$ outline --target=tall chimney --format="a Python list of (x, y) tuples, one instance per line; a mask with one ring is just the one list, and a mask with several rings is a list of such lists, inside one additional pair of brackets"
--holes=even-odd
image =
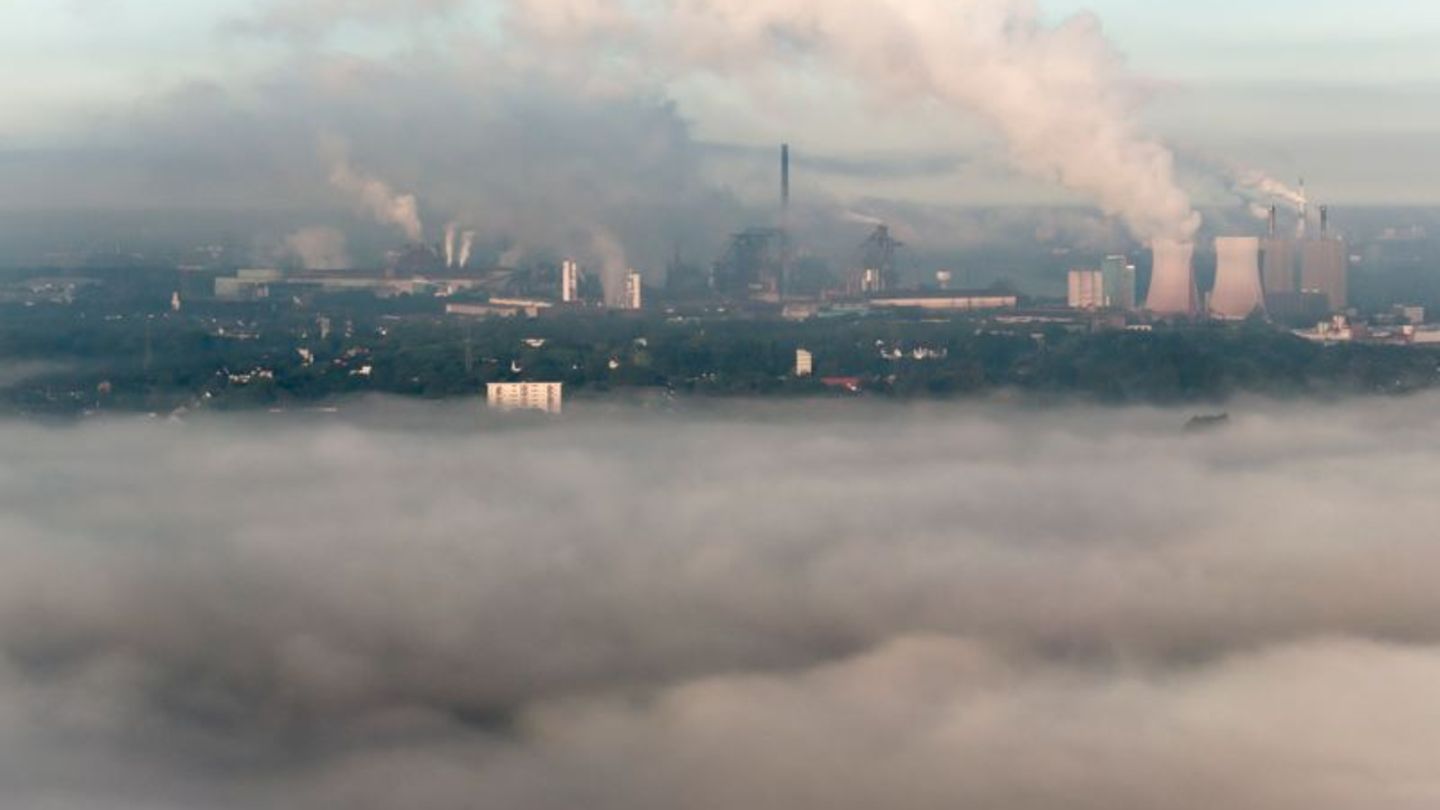
[(1320, 231), (1322, 238), (1328, 235), (1329, 217), (1329, 210), (1328, 205), (1322, 205), (1320, 208)]
[(790, 199), (790, 150), (788, 144), (782, 144), (781, 151), (781, 179), (782, 209), (787, 212), (789, 207)]
[(1278, 206), (1272, 204), (1269, 209), (1268, 226), (1268, 235), (1272, 238), (1276, 237), (1278, 233)]

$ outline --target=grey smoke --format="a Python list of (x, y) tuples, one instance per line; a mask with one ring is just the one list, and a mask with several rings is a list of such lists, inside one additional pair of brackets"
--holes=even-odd
[(333, 227), (310, 227), (299, 230), (286, 238), (285, 247), (289, 254), (299, 259), (304, 268), (309, 270), (326, 269), (342, 269), (351, 267), (352, 263), (347, 247), (347, 240), (343, 232)]
[(422, 242), (424, 234), (417, 199), (413, 194), (398, 193), (382, 180), (355, 168), (351, 163), (348, 144), (338, 138), (328, 136), (323, 138), (321, 150), (330, 165), (329, 180), (335, 188), (353, 197), (355, 202), (379, 222), (398, 228), (410, 243)]
[(1180, 432), (1187, 413), (1155, 410), (1010, 412), (997, 406), (729, 405), (688, 417), (581, 406), (568, 422), (534, 428), (483, 421), (473, 407), (371, 403), (343, 422), (303, 416), (204, 418), (184, 424), (109, 419), (70, 429), (0, 424), (0, 737), (0, 805), (21, 807), (590, 808), (1115, 808), (1127, 810), (1416, 808), (1440, 798), (1432, 757), (1439, 740), (1440, 550), (1427, 529), (1440, 476), (1440, 401), (1424, 398), (1329, 405), (1237, 404), (1232, 429), (1197, 437)]

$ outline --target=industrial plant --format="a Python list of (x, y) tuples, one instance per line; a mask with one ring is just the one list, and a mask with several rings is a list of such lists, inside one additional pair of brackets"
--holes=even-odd
[[(1063, 302), (1006, 288), (955, 289), (952, 268), (923, 271), (889, 222), (854, 215), (870, 232), (859, 231), (841, 267), (816, 258), (805, 234), (796, 231), (792, 205), (792, 149), (787, 143), (779, 148), (779, 195), (771, 216), (731, 234), (707, 269), (687, 265), (677, 256), (660, 284), (645, 286), (656, 275), (631, 266), (620, 271), (613, 255), (589, 265), (582, 254), (510, 268), (476, 258), (477, 230), (452, 220), (435, 245), (416, 240), (390, 252), (378, 270), (248, 268), (214, 280), (214, 297), (223, 301), (258, 301), (282, 294), (299, 300), (327, 294), (368, 293), (380, 298), (424, 295), (445, 299), (444, 312), (457, 317), (550, 317), (588, 313), (641, 314), (648, 308), (691, 309), (741, 316), (804, 319), (832, 314), (915, 312), (1010, 312), (1044, 319), (1067, 318), (1117, 326), (1141, 326), (1158, 321), (1239, 321), (1260, 317), (1286, 326), (1311, 325), (1347, 310), (1349, 255), (1345, 241), (1333, 232), (1329, 207), (1320, 206), (1314, 223), (1302, 189), (1286, 198), (1296, 204), (1294, 233), (1282, 233), (1279, 205), (1270, 204), (1254, 233), (1223, 233), (1201, 242), (1193, 238), (1155, 238), (1138, 254), (1112, 253), (1093, 265), (1069, 269)], [(412, 198), (396, 197), (390, 207), (409, 233), (423, 233)]]

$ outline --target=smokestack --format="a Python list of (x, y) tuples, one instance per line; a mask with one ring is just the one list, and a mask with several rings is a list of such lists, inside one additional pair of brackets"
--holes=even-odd
[(782, 144), (781, 151), (781, 183), (782, 211), (788, 214), (790, 202), (790, 148), (788, 144)]
[(1322, 238), (1328, 235), (1329, 223), (1329, 210), (1328, 205), (1322, 205), (1320, 208), (1320, 233)]
[(1278, 206), (1273, 204), (1269, 207), (1268, 222), (1268, 234), (1273, 240), (1278, 234)]

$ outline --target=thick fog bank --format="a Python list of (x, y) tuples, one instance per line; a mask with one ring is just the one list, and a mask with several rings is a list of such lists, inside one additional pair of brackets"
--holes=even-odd
[(704, 416), (585, 412), (557, 423), (498, 426), (454, 406), (383, 403), (358, 420), (251, 416), (180, 423), (117, 419), (61, 429), (0, 422), (0, 808), (762, 808), (953, 808), (1126, 810), (1428, 808), (1440, 801), (1440, 544), (1434, 526), (1440, 479), (1440, 397), (1323, 406), (1247, 405), (1221, 431), (1185, 434), (1182, 411), (1081, 409), (1012, 413), (989, 407), (726, 406)]

